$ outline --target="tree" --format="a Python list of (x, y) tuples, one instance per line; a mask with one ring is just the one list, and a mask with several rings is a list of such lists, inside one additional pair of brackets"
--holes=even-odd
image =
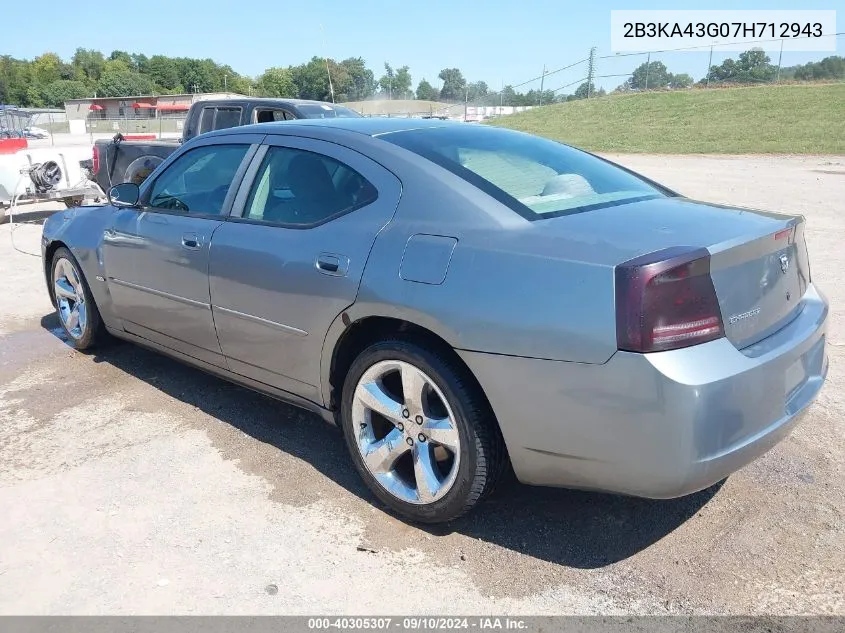
[(375, 93), (377, 87), (374, 77), (373, 72), (366, 67), (365, 59), (358, 57), (356, 58), (349, 58), (341, 62), (339, 66), (343, 67), (349, 78), (348, 86), (344, 87), (349, 99), (355, 101), (367, 99)]
[[(299, 98), (329, 101), (332, 97), (327, 73), (330, 71), (334, 88), (341, 88), (349, 85), (349, 76), (344, 67), (329, 59), (327, 72), (327, 59), (315, 56), (305, 64), (290, 67), (292, 79), (296, 87)], [(336, 94), (341, 94), (340, 90), (336, 90)]]
[(770, 59), (762, 49), (755, 48), (741, 53), (738, 60), (728, 58), (720, 65), (711, 67), (708, 74), (710, 81), (729, 83), (755, 83), (771, 81), (776, 77), (777, 69), (770, 63)]
[(293, 80), (291, 72), (288, 68), (275, 67), (267, 69), (257, 80), (256, 85), (256, 90), (260, 96), (275, 97), (283, 97), (289, 98), (297, 96), (297, 88)]
[(396, 69), (393, 86), (393, 94), (398, 96), (403, 99), (409, 97), (413, 98), (412, 85), (412, 78), (408, 66), (406, 65)]
[(133, 69), (133, 61), (131, 56), (127, 52), (118, 50), (113, 50), (109, 56), (109, 61), (117, 61), (121, 62), (126, 65), (127, 68)]
[(68, 80), (59, 80), (49, 84), (42, 89), (42, 97), (45, 104), (50, 107), (62, 107), (65, 101), (92, 96), (92, 91), (84, 82)]
[(686, 73), (682, 73), (680, 74), (670, 74), (670, 80), (669, 87), (673, 89), (684, 89), (689, 88), (693, 85), (694, 81), (690, 75)]
[(146, 72), (155, 84), (160, 87), (163, 91), (170, 92), (180, 92), (185, 89), (181, 86), (178, 66), (174, 59), (161, 55), (155, 55), (150, 58), (146, 64)]
[(393, 83), (395, 76), (395, 72), (391, 65), (387, 62), (384, 63), (385, 74), (380, 78), (378, 82), (382, 92), (387, 94), (389, 99), (392, 99), (393, 89)]
[(103, 54), (98, 51), (81, 48), (77, 48), (72, 59), (72, 65), (82, 71), (86, 79), (90, 82), (95, 82), (99, 80), (105, 66), (105, 60)]
[(466, 81), (459, 69), (455, 68), (441, 69), (438, 77), (444, 82), (440, 92), (440, 99), (444, 101), (464, 101), (466, 94)]
[(579, 85), (574, 94), (573, 97), (575, 100), (587, 98), (595, 93), (595, 85), (591, 82), (584, 82)]
[(439, 100), (439, 91), (424, 78), (419, 83), (416, 90), (416, 97), (418, 100), (435, 101)]
[(47, 53), (35, 58), (32, 63), (32, 82), (39, 84), (46, 84), (61, 79), (60, 71), (62, 64), (61, 59), (54, 53)]
[(637, 90), (656, 89), (663, 88), (669, 85), (672, 77), (663, 63), (659, 61), (654, 61), (641, 64), (634, 70), (630, 79), (630, 88)]
[(837, 56), (829, 56), (818, 62), (810, 62), (804, 65), (799, 65), (790, 70), (795, 79), (804, 80), (840, 80), (845, 79), (845, 57)]
[(488, 87), (485, 81), (477, 81), (468, 84), (466, 88), (468, 101), (479, 101), (480, 99), (488, 94)]
[(519, 105), (518, 100), (518, 96), (517, 94), (511, 85), (506, 85), (503, 89), (501, 93), (500, 101), (501, 105), (508, 106), (515, 106)]
[(97, 85), (97, 95), (104, 97), (114, 97), (148, 95), (154, 93), (154, 85), (152, 81), (148, 76), (128, 71), (115, 71), (117, 72), (104, 73)]

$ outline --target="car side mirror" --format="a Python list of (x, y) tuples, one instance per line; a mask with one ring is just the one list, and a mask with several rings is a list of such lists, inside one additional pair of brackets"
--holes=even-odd
[(140, 193), (140, 189), (137, 184), (130, 182), (126, 182), (114, 186), (109, 189), (108, 196), (109, 203), (113, 206), (123, 208), (130, 208), (139, 206)]

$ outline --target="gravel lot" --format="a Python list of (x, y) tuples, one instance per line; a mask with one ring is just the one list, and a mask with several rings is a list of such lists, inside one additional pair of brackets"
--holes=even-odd
[[(0, 614), (341, 613), (582, 613), (845, 613), (845, 458), (845, 316), (845, 157), (670, 157), (642, 156), (613, 157), (693, 198), (806, 214), (814, 279), (832, 301), (829, 381), (804, 423), (777, 448), (718, 487), (684, 499), (658, 502), (511, 484), (476, 513), (446, 528), (423, 530), (400, 522), (379, 509), (352, 469), (339, 432), (307, 414), (125, 343), (88, 355), (73, 352), (59, 339), (37, 259), (12, 250), (9, 224), (0, 226), (0, 273), (4, 281), (0, 315)], [(22, 225), (14, 233), (16, 245), (37, 252), (41, 227)]]

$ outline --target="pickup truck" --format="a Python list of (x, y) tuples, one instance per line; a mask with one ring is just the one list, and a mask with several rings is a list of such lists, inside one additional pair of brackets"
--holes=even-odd
[(93, 149), (92, 169), (94, 182), (106, 193), (111, 186), (124, 182), (134, 182), (139, 185), (160, 163), (183, 143), (198, 135), (209, 131), (257, 123), (309, 118), (361, 117), (359, 113), (343, 106), (325, 102), (293, 99), (251, 98), (240, 99), (206, 100), (193, 103), (187, 114), (181, 139), (146, 141), (127, 140), (119, 133), (109, 140), (96, 140)]

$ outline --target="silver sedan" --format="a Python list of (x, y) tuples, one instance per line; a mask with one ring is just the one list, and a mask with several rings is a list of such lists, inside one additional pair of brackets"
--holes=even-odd
[(679, 497), (712, 485), (762, 454), (785, 436), (818, 394), (828, 369), (824, 338), (829, 305), (811, 281), (803, 218), (694, 202), (621, 167), (563, 144), (492, 127), (434, 121), (359, 118), (262, 124), (205, 134), (185, 144), (160, 165), (140, 187), (128, 182), (112, 188), (108, 206), (75, 208), (55, 214), (44, 224), (42, 249), (47, 286), (71, 345), (82, 351), (116, 336), (154, 349), (228, 379), (307, 408), (341, 427), (355, 467), (376, 496), (394, 512), (418, 522), (453, 520), (482, 500), (509, 469), (524, 483), (592, 489), (656, 498)]

